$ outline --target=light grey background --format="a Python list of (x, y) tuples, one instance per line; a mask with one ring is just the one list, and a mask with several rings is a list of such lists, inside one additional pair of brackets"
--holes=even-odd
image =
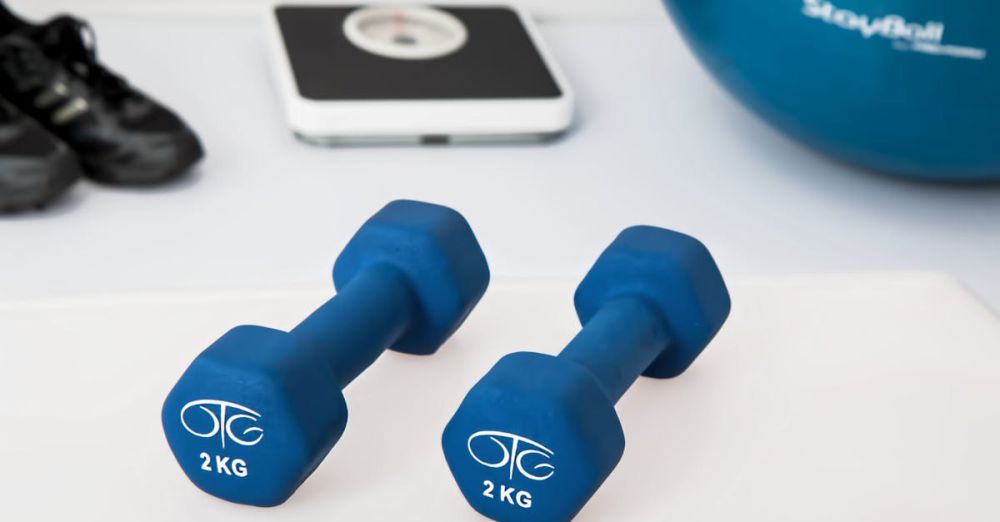
[(295, 141), (286, 130), (278, 97), (271, 83), (260, 20), (245, 14), (207, 17), (130, 14), (93, 14), (102, 56), (136, 83), (180, 111), (202, 135), (210, 155), (194, 176), (181, 183), (153, 190), (123, 190), (82, 183), (63, 203), (42, 213), (0, 220), (0, 295), (10, 297), (160, 289), (270, 288), (294, 284), (327, 284), (333, 259), (362, 221), (393, 197), (424, 199), (454, 206), (468, 217), (483, 243), (495, 273), (500, 276), (578, 278), (620, 229), (640, 222), (670, 227), (698, 236), (712, 248), (726, 274), (770, 274), (918, 269), (949, 272), (997, 308), (1000, 303), (1000, 187), (943, 187), (911, 183), (854, 170), (815, 155), (769, 129), (722, 92), (697, 65), (663, 12), (644, 19), (551, 20), (540, 29), (578, 92), (578, 125), (564, 140), (545, 146), (444, 148), (313, 148)]
[[(200, 15), (221, 15), (250, 12), (274, 3), (274, 0), (11, 0), (10, 4), (26, 12), (41, 15), (60, 8), (89, 13), (120, 13), (124, 12), (147, 13), (186, 13)], [(657, 0), (523, 0), (518, 3), (530, 10), (534, 15), (544, 18), (572, 19), (589, 18), (629, 18), (658, 16), (662, 11), (662, 4)], [(498, 0), (466, 0), (470, 4), (495, 4)], [(288, 0), (284, 3), (323, 3), (323, 0)], [(392, 3), (412, 2), (415, 0), (397, 0)], [(360, 0), (356, 3), (372, 3)]]

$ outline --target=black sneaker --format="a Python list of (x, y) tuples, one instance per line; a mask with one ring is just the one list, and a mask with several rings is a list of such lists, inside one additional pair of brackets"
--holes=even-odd
[(11, 213), (44, 206), (61, 196), (81, 175), (81, 169), (74, 154), (59, 140), (5, 101), (0, 98), (0, 213)]
[(130, 86), (125, 80), (98, 62), (94, 45), (94, 35), (87, 23), (69, 16), (61, 16), (43, 24), (35, 25), (22, 20), (0, 3), (0, 93), (68, 144), (77, 154), (88, 176), (101, 182), (132, 185), (157, 183), (171, 179), (185, 172), (203, 156), (203, 150), (195, 133), (174, 113)]

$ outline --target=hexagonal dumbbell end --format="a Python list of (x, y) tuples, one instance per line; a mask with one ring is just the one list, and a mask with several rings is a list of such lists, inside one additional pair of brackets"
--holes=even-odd
[(241, 326), (231, 330), (197, 357), (168, 395), (161, 414), (167, 441), (184, 472), (201, 490), (230, 501), (267, 507), (284, 502), (311, 474), (342, 435), (348, 417), (342, 390), (387, 348), (414, 354), (432, 354), (462, 323), (483, 295), (490, 279), (486, 261), (471, 228), (459, 213), (441, 206), (399, 200), (383, 208), (358, 231), (335, 263), (334, 276), (338, 294), (289, 333), (257, 326)]
[(657, 377), (673, 377), (684, 371), (718, 332), (730, 312), (730, 299), (724, 281), (708, 250), (695, 239), (679, 233), (652, 227), (635, 227), (626, 230), (606, 249), (577, 290), (575, 301), (583, 329), (557, 357), (521, 351), (504, 357), (473, 387), (444, 431), (442, 442), (446, 460), (464, 496), (479, 513), (499, 521), (563, 521), (572, 519), (614, 469), (624, 452), (625, 439), (613, 405), (641, 374)]

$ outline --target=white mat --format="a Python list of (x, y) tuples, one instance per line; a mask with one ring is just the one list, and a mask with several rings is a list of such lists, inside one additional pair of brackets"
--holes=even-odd
[[(686, 375), (671, 381), (641, 380), (623, 399), (618, 409), (628, 438), (623, 462), (578, 518), (582, 521), (997, 521), (1000, 511), (1000, 320), (947, 277), (924, 274), (883, 275), (807, 277), (737, 282), (734, 286), (734, 314), (716, 341)], [(557, 352), (577, 329), (571, 305), (572, 283), (500, 281), (494, 285), (465, 328), (435, 357), (421, 358), (388, 353), (346, 390), (351, 416), (345, 436), (315, 474), (286, 505), (268, 510), (234, 505), (206, 496), (188, 482), (167, 449), (159, 424), (160, 401), (192, 358), (231, 326), (247, 322), (287, 328), (327, 297), (328, 289), (200, 294), (112, 296), (0, 303), (0, 520), (241, 520), (478, 520), (454, 486), (439, 449), (440, 431), (470, 386), (504, 353), (518, 349)]]

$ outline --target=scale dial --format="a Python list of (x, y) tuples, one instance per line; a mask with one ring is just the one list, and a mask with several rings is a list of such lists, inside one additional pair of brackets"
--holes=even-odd
[(351, 43), (361, 49), (373, 54), (393, 59), (408, 60), (426, 60), (438, 58), (454, 53), (464, 46), (468, 38), (468, 33), (465, 26), (457, 17), (443, 10), (427, 7), (366, 7), (357, 9), (347, 16), (343, 24), (344, 34)]

